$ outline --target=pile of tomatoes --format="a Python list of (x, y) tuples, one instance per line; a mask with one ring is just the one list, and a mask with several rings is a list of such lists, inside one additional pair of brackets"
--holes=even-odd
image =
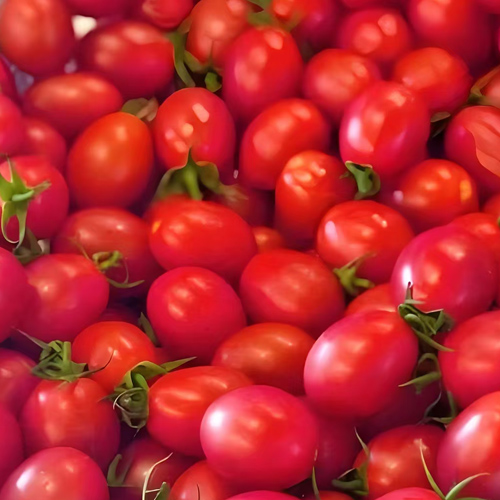
[(0, 500), (471, 500), (500, 500), (500, 65), (500, 0), (0, 0)]

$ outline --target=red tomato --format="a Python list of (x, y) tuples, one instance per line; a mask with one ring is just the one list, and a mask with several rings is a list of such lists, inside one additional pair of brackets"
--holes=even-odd
[(0, 93), (4, 94), (8, 97), (15, 102), (18, 102), (19, 98), (13, 73), (10, 68), (8, 63), (0, 54)]
[(32, 75), (43, 76), (61, 70), (72, 54), (75, 43), (75, 38), (70, 13), (62, 0), (7, 0), (2, 3), (0, 10), (0, 49), (7, 59), (21, 70)]
[(445, 147), (446, 155), (449, 159), (457, 162), (465, 168), (483, 190), (487, 192), (497, 192), (500, 188), (500, 157), (498, 153), (500, 144), (500, 109), (490, 106), (474, 106), (465, 108), (454, 116), (447, 128), (445, 136)]
[(428, 47), (411, 51), (398, 60), (393, 70), (392, 79), (404, 85), (421, 96), (427, 104), (431, 113), (444, 112), (452, 112), (467, 100), (472, 83), (472, 79), (467, 66), (461, 57), (438, 47)]
[(439, 159), (430, 159), (420, 163), (408, 171), (399, 179), (397, 187), (392, 196), (391, 204), (407, 218), (414, 229), (418, 232), (449, 223), (455, 218), (461, 215), (479, 210), (479, 203), (476, 184), (466, 170), (456, 163)]
[(286, 323), (302, 329), (308, 333), (316, 336), (342, 316), (344, 309), (344, 300), (341, 286), (334, 275), (318, 258), (295, 251), (282, 249), (271, 251), (255, 256), (250, 262), (243, 273), (240, 283), (240, 296), (246, 311), (254, 323), (273, 322)]
[(371, 59), (347, 50), (335, 49), (327, 49), (315, 55), (306, 66), (303, 83), (303, 94), (321, 109), (330, 119), (335, 126), (339, 124), (345, 109), (351, 102), (373, 83), (381, 78), (378, 67)]
[(381, 310), (392, 312), (396, 312), (396, 305), (392, 302), (391, 288), (389, 283), (384, 283), (386, 284), (379, 285), (365, 291), (355, 298), (347, 307), (345, 314), (346, 316), (361, 312)]
[(100, 75), (83, 72), (78, 72), (67, 74), (57, 75), (38, 82), (28, 89), (24, 97), (24, 112), (28, 115), (44, 120), (51, 125), (66, 138), (72, 139), (79, 134), (96, 120), (106, 115), (120, 110), (123, 103), (123, 98), (116, 87)]
[(26, 271), (31, 288), (29, 292), (30, 306), (30, 314), (24, 315), (20, 323), (21, 329), (30, 335), (46, 342), (57, 340), (71, 340), (86, 327), (96, 321), (105, 309), (108, 301), (109, 291), (109, 286), (105, 278), (90, 261), (81, 255), (59, 254), (41, 256), (27, 266)]
[(499, 14), (500, 12), (500, 5), (498, 1), (499, 0), (477, 0), (477, 1), (482, 8), (488, 13), (495, 14)]
[(395, 263), (401, 252), (413, 238), (413, 231), (404, 217), (391, 208), (374, 201), (365, 200), (361, 201), (351, 201), (339, 204), (330, 209), (323, 218), (318, 229), (316, 239), (316, 249), (320, 257), (329, 265), (334, 268), (339, 269), (358, 259), (363, 259), (357, 270), (357, 276), (370, 280), (377, 284), (381, 284), (389, 281)]
[(235, 213), (224, 206), (211, 202), (194, 200), (184, 197), (175, 196), (155, 205), (153, 209), (150, 234), (150, 244), (153, 254), (161, 266), (167, 269), (185, 266), (197, 266), (206, 268), (219, 274), (229, 281), (234, 282), (238, 279), (247, 263), (257, 251), (255, 239), (249, 225)]
[(261, 323), (244, 328), (227, 339), (219, 345), (212, 361), (212, 365), (229, 367), (244, 373), (257, 384), (274, 386), (293, 394), (304, 394), (303, 371), (307, 355), (314, 343), (314, 339), (301, 329), (289, 325), (278, 323)]
[(303, 74), (303, 61), (294, 39), (289, 33), (277, 27), (263, 26), (249, 29), (242, 34), (232, 43), (227, 52), (223, 69), (224, 83), (222, 90), (224, 99), (236, 120), (247, 123), (269, 106), (279, 100), (294, 97), (299, 94), (301, 81)]
[(447, 428), (446, 432), (439, 449), (437, 460), (437, 481), (442, 491), (447, 491), (459, 482), (476, 474), (483, 473), (489, 474), (475, 479), (459, 493), (461, 497), (477, 497), (495, 500), (500, 498), (499, 478), (500, 474), (500, 457), (498, 445), (500, 434), (500, 392), (494, 392), (479, 399), (458, 415)]
[(310, 476), (316, 456), (318, 441), (318, 426), (313, 415), (299, 399), (277, 388), (265, 386), (252, 386), (238, 389), (222, 396), (210, 405), (203, 419), (200, 433), (202, 446), (209, 465), (229, 481), (241, 486), (259, 489), (284, 489), (300, 482)]
[(500, 218), (500, 193), (490, 197), (483, 206), (482, 211), (489, 214), (493, 215), (497, 220)]
[(337, 158), (325, 154), (319, 151), (304, 151), (292, 157), (287, 163), (279, 176), (276, 184), (275, 201), (276, 205), (275, 212), (276, 225), (291, 244), (305, 248), (310, 247), (314, 241), (316, 230), (324, 214), (332, 206), (352, 199), (357, 191), (356, 183), (353, 177), (344, 175), (346, 171), (345, 167)]
[(122, 284), (128, 278), (129, 283), (144, 281), (144, 283), (127, 289), (114, 289), (111, 293), (120, 296), (141, 296), (145, 294), (152, 283), (162, 272), (160, 267), (153, 258), (149, 245), (149, 227), (145, 221), (129, 212), (119, 208), (110, 207), (106, 208), (90, 208), (75, 212), (67, 217), (59, 232), (53, 240), (51, 248), (53, 253), (73, 253), (80, 254), (82, 249), (90, 256), (100, 252), (110, 253), (118, 251), (123, 259), (118, 267), (113, 267), (106, 270), (106, 276)]
[(442, 498), (439, 495), (432, 491), (428, 489), (415, 487), (413, 488), (406, 488), (399, 490), (394, 491), (383, 496), (378, 499), (380, 500), (438, 500)]
[(140, 199), (147, 186), (153, 168), (153, 146), (150, 132), (146, 124), (133, 115), (122, 112), (118, 112), (103, 117), (92, 123), (76, 140), (69, 153), (67, 171), (67, 179), (71, 195), (76, 204), (81, 207), (98, 206), (129, 206)]
[[(346, 317), (328, 328), (317, 341), (309, 353), (305, 366), (304, 377), (306, 393), (313, 403), (326, 414), (351, 418), (370, 416), (383, 409), (400, 390), (399, 385), (410, 380), (417, 360), (418, 352), (418, 342), (410, 327), (400, 319), (399, 315), (385, 311), (370, 311)], [(373, 377), (377, 377), (377, 385), (369, 384)], [(370, 391), (365, 390), (370, 385)]]
[(286, 243), (282, 235), (275, 229), (264, 226), (257, 226), (252, 229), (253, 231), (256, 242), (257, 243), (258, 253), (262, 253), (273, 250), (286, 247)]
[(148, 21), (157, 26), (169, 30), (175, 29), (189, 14), (193, 7), (194, 0), (179, 0), (172, 2), (169, 0), (145, 0), (142, 6), (142, 11)]
[(391, 281), (392, 296), (396, 304), (403, 303), (409, 283), (413, 284), (413, 298), (420, 302), (418, 307), (425, 311), (444, 309), (455, 321), (459, 322), (486, 311), (494, 300), (497, 287), (497, 265), (491, 250), (487, 248), (477, 239), (462, 229), (449, 225), (429, 230), (417, 236), (402, 252), (395, 266)]
[(79, 64), (81, 68), (101, 74), (111, 81), (127, 99), (150, 97), (166, 88), (173, 79), (174, 70), (173, 47), (171, 43), (158, 28), (146, 23), (130, 20), (122, 21), (100, 26), (92, 31), (81, 40), (79, 47)]
[[(346, 494), (335, 491), (323, 490), (319, 492), (319, 497), (323, 500), (352, 500), (351, 497), (347, 496)], [(305, 497), (305, 500), (315, 500), (316, 498), (315, 494), (310, 494)]]
[(75, 449), (67, 447), (57, 447), (41, 451), (29, 458), (19, 466), (9, 478), (0, 492), (1, 500), (31, 500), (35, 498), (39, 500), (59, 500), (63, 498), (67, 500), (109, 500), (109, 494), (106, 479), (96, 463), (83, 453)]
[(72, 382), (49, 380), (42, 380), (31, 394), (23, 408), (20, 417), (20, 423), (24, 438), (27, 453), (31, 455), (43, 449), (61, 446), (69, 446), (88, 454), (103, 470), (107, 467), (118, 451), (120, 428), (119, 420), (113, 409), (112, 402), (105, 400), (107, 393), (93, 380), (82, 378)]
[(116, 16), (124, 14), (131, 0), (107, 0), (103, 3), (102, 0), (64, 0), (73, 13), (78, 15), (96, 18)]
[(275, 189), (276, 182), (285, 165), (292, 156), (305, 150), (314, 150), (325, 151), (329, 148), (331, 130), (328, 123), (314, 104), (308, 101), (299, 99), (287, 99), (279, 102), (267, 108), (252, 122), (246, 130), (241, 143), (239, 168), (240, 178), (247, 185), (254, 188), (271, 190)]
[(0, 490), (10, 475), (22, 462), (24, 457), (23, 446), (23, 437), (19, 426), (14, 415), (5, 408), (0, 405), (0, 439), (2, 443), (0, 450)]
[(340, 152), (343, 160), (363, 164), (370, 164), (383, 179), (389, 178), (405, 170), (426, 156), (426, 142), (429, 136), (430, 124), (430, 115), (424, 102), (418, 95), (399, 84), (391, 82), (376, 82), (348, 107), (343, 117), (340, 128)]
[(199, 362), (209, 363), (218, 345), (225, 339), (246, 326), (246, 318), (239, 298), (229, 284), (216, 274), (206, 269), (191, 267), (182, 267), (164, 274), (154, 282), (149, 291), (147, 302), (148, 317), (161, 344), (167, 347), (176, 358), (196, 356)]
[(189, 153), (195, 162), (205, 161), (214, 163), (223, 178), (229, 180), (233, 178), (236, 135), (233, 119), (223, 100), (204, 88), (186, 88), (173, 93), (160, 107), (154, 123), (154, 132), (156, 151), (163, 163), (167, 169), (184, 166), (187, 162)]
[(21, 150), (24, 139), (24, 126), (21, 113), (16, 104), (4, 94), (0, 94), (0, 153), (3, 155), (12, 155), (17, 153)]
[(203, 456), (200, 440), (200, 428), (203, 416), (211, 404), (226, 393), (252, 384), (251, 380), (243, 373), (226, 367), (202, 366), (171, 372), (161, 377), (151, 388), (149, 392), (149, 415), (147, 423), (147, 429), (149, 433), (155, 440), (172, 449), (191, 456)]
[(278, 492), (272, 491), (251, 491), (249, 492), (240, 494), (232, 497), (227, 500), (292, 500), (294, 497), (290, 495)]

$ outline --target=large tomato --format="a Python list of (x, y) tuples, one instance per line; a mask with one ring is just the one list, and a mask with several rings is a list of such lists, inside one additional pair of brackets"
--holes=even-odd
[[(306, 394), (319, 409), (329, 415), (350, 418), (367, 417), (383, 409), (401, 389), (397, 386), (410, 380), (418, 358), (418, 341), (410, 328), (397, 314), (385, 311), (370, 311), (349, 316), (335, 323), (322, 334), (309, 353), (304, 370), (304, 378)], [(376, 385), (370, 384), (374, 377), (378, 378)], [(370, 391), (365, 390), (370, 385)]]
[(286, 323), (302, 329), (308, 333), (317, 336), (342, 316), (344, 309), (344, 299), (342, 289), (336, 277), (317, 257), (290, 250), (279, 249), (257, 255), (250, 262), (243, 273), (240, 282), (240, 295), (244, 308), (253, 322), (275, 322)]
[(3, 94), (0, 94), (0, 153), (3, 155), (10, 155), (18, 153), (22, 147), (24, 139), (24, 127), (21, 112), (15, 103), (10, 98)]
[(284, 489), (300, 482), (310, 476), (316, 457), (318, 442), (318, 425), (312, 413), (299, 399), (279, 389), (266, 386), (251, 386), (238, 389), (222, 396), (212, 403), (205, 414), (201, 427), (201, 443), (209, 465), (229, 481), (242, 486), (257, 489)]
[(14, 470), (22, 462), (24, 457), (23, 444), (23, 437), (19, 426), (14, 415), (6, 408), (0, 405), (0, 438), (2, 445), (0, 449), (0, 490), (3, 485), (9, 476)]
[(255, 118), (246, 130), (241, 143), (239, 169), (242, 182), (253, 188), (275, 190), (276, 182), (285, 165), (292, 156), (305, 150), (314, 150), (325, 151), (329, 148), (331, 131), (328, 123), (315, 105), (308, 101), (300, 99), (287, 99), (270, 106)]

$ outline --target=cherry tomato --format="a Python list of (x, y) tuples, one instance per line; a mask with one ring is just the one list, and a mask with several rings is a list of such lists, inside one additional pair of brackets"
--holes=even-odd
[(155, 440), (172, 449), (191, 456), (203, 456), (200, 440), (200, 427), (204, 413), (213, 402), (225, 394), (236, 389), (252, 384), (251, 380), (243, 373), (226, 367), (203, 366), (183, 369), (166, 374), (153, 384), (149, 392), (149, 416), (147, 424), (148, 432)]
[(306, 150), (314, 150), (325, 151), (329, 148), (331, 130), (328, 123), (314, 104), (308, 101), (299, 99), (287, 99), (279, 102), (269, 107), (258, 116), (249, 126), (246, 130), (241, 143), (239, 168), (240, 178), (247, 185), (254, 188), (271, 190), (275, 188), (277, 180), (286, 163), (296, 154)]
[(23, 437), (19, 426), (14, 415), (9, 412), (7, 408), (0, 406), (0, 438), (2, 445), (0, 452), (0, 488), (3, 486), (7, 479), (14, 470), (18, 466), (22, 463), (24, 457), (23, 446)]
[(172, 2), (169, 0), (145, 0), (142, 6), (142, 12), (148, 21), (161, 28), (169, 30), (175, 29), (189, 14), (193, 7), (194, 0), (177, 0), (176, 2)]
[(166, 88), (173, 79), (174, 70), (173, 47), (171, 43), (160, 30), (149, 24), (139, 21), (125, 20), (119, 22), (103, 25), (92, 31), (82, 39), (79, 45), (78, 61), (81, 68), (101, 74), (111, 81), (127, 99), (150, 97)]
[(392, 299), (390, 283), (386, 283), (374, 287), (363, 292), (359, 296), (355, 297), (353, 301), (349, 303), (345, 312), (346, 316), (361, 312), (381, 310), (392, 312), (396, 312), (396, 306)]
[[(304, 375), (306, 394), (317, 407), (326, 414), (353, 418), (370, 416), (383, 409), (400, 390), (398, 386), (410, 380), (418, 355), (418, 341), (411, 329), (396, 314), (385, 311), (370, 311), (345, 317), (328, 328), (317, 341), (309, 353), (305, 366)], [(378, 384), (370, 386), (370, 392), (365, 390), (376, 375)]]
[(239, 298), (229, 284), (213, 272), (202, 268), (182, 267), (166, 273), (156, 280), (149, 290), (147, 302), (148, 317), (161, 344), (169, 349), (176, 358), (196, 356), (199, 362), (209, 363), (218, 345), (225, 339), (246, 326), (246, 318)]
[(106, 479), (96, 463), (83, 453), (75, 449), (67, 447), (56, 447), (41, 451), (29, 458), (19, 466), (9, 478), (0, 492), (1, 500), (30, 500), (34, 498), (38, 500), (59, 500), (63, 498), (67, 500), (109, 500), (109, 494)]
[(404, 171), (426, 156), (426, 142), (429, 136), (430, 124), (429, 112), (421, 97), (399, 84), (391, 82), (376, 82), (348, 107), (343, 117), (340, 128), (340, 152), (343, 160), (363, 164), (369, 164), (384, 179)]
[(79, 134), (96, 120), (106, 115), (120, 110), (123, 103), (123, 99), (117, 88), (102, 76), (85, 72), (78, 72), (67, 74), (57, 75), (38, 82), (28, 89), (24, 97), (24, 111), (27, 115), (44, 120), (51, 125), (66, 138), (72, 139)]
[(391, 492), (379, 498), (379, 500), (438, 500), (442, 497), (429, 489), (414, 487), (412, 488), (405, 488)]
[(74, 15), (75, 14), (95, 18), (108, 17), (122, 15), (125, 13), (128, 6), (129, 0), (107, 0), (105, 3), (100, 0), (64, 0)]
[(402, 252), (395, 266), (391, 281), (392, 296), (396, 304), (403, 303), (409, 283), (413, 284), (413, 298), (419, 302), (418, 307), (425, 311), (444, 309), (455, 321), (459, 322), (486, 311), (494, 300), (497, 287), (497, 267), (493, 253), (476, 238), (460, 228), (450, 225), (432, 229), (417, 236)]
[(70, 13), (63, 0), (5, 0), (2, 4), (0, 11), (0, 49), (7, 59), (21, 70), (32, 75), (43, 76), (61, 70), (72, 54), (75, 43), (75, 38)]
[(250, 262), (243, 273), (240, 282), (240, 296), (246, 312), (254, 323), (273, 322), (286, 323), (304, 330), (309, 334), (317, 336), (342, 316), (344, 309), (344, 300), (341, 286), (334, 275), (318, 258), (295, 251), (280, 249), (257, 255)]
[(219, 274), (224, 278), (232, 282), (236, 281), (247, 264), (257, 250), (253, 233), (247, 223), (231, 210), (221, 205), (207, 201), (199, 201), (176, 196), (159, 203), (153, 209), (150, 234), (150, 243), (153, 254), (161, 266), (167, 269), (185, 266), (197, 266), (206, 268)]
[(414, 229), (418, 232), (449, 223), (455, 218), (461, 215), (479, 210), (479, 201), (475, 182), (463, 167), (456, 163), (439, 159), (429, 159), (418, 164), (403, 175), (400, 179), (392, 197), (391, 204), (407, 218)]
[(26, 267), (26, 271), (31, 288), (28, 295), (30, 301), (30, 314), (23, 316), (20, 324), (21, 330), (43, 341), (48, 342), (55, 340), (71, 340), (86, 327), (96, 321), (105, 309), (108, 301), (109, 291), (109, 286), (105, 278), (90, 261), (81, 255), (59, 254), (41, 256)]
[(427, 47), (410, 52), (400, 58), (394, 67), (392, 79), (404, 85), (421, 96), (427, 104), (431, 113), (444, 112), (453, 112), (467, 100), (472, 82), (472, 78), (466, 64), (459, 56), (438, 47)]
[(12, 100), (17, 103), (19, 99), (15, 81), (14, 76), (6, 60), (0, 55), (0, 93), (4, 94)]
[(277, 226), (291, 244), (305, 248), (310, 247), (314, 240), (316, 230), (324, 214), (332, 206), (352, 199), (356, 192), (356, 183), (353, 177), (345, 177), (346, 170), (344, 166), (337, 158), (325, 154), (319, 151), (304, 151), (290, 158), (278, 178), (276, 185), (275, 197), (276, 203), (275, 214)]
[(257, 245), (258, 249), (258, 253), (263, 253), (268, 251), (286, 247), (286, 243), (282, 235), (275, 229), (264, 226), (258, 226), (253, 228), (254, 235)]
[(195, 162), (203, 161), (215, 163), (221, 176), (228, 180), (233, 178), (236, 135), (233, 119), (223, 100), (204, 88), (187, 88), (173, 93), (160, 107), (154, 123), (154, 130), (155, 144), (157, 153), (167, 169), (183, 166), (187, 163), (189, 153)]
[(98, 206), (129, 206), (140, 198), (147, 186), (153, 166), (153, 144), (147, 125), (135, 116), (122, 112), (117, 112), (96, 120), (80, 135), (71, 148), (68, 159), (67, 178), (71, 196), (79, 207)]
[(310, 476), (316, 456), (318, 441), (318, 426), (313, 415), (299, 399), (277, 388), (265, 386), (251, 386), (238, 389), (222, 396), (210, 405), (203, 419), (200, 433), (202, 446), (209, 465), (229, 481), (241, 486), (259, 489), (284, 489), (300, 482)]
[(0, 153), (3, 155), (12, 155), (18, 153), (22, 147), (24, 139), (24, 127), (20, 110), (15, 103), (4, 94), (0, 94)]
[(303, 73), (303, 62), (295, 41), (289, 33), (277, 27), (264, 26), (248, 29), (235, 40), (229, 48), (225, 57), (224, 72), (223, 98), (236, 120), (247, 123), (269, 106), (279, 100), (297, 96), (300, 91), (300, 86)]

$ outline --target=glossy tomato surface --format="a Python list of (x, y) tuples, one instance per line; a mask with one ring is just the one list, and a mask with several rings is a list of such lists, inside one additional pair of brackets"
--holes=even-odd
[(441, 497), (438, 494), (428, 489), (422, 488), (414, 487), (412, 488), (404, 488), (400, 490), (397, 490), (382, 496), (379, 500), (437, 500)]
[(24, 458), (23, 442), (23, 438), (20, 427), (16, 420), (16, 418), (6, 407), (0, 406), (0, 437), (2, 444), (0, 451), (0, 489), (14, 470), (21, 464)]
[(258, 253), (263, 253), (268, 251), (277, 249), (282, 248), (286, 248), (286, 244), (285, 240), (281, 234), (276, 230), (272, 228), (264, 226), (258, 226), (253, 228), (252, 228), (257, 245)]
[(17, 154), (21, 150), (24, 139), (24, 127), (21, 113), (18, 107), (10, 98), (3, 94), (0, 94), (0, 153), (10, 155)]
[(142, 4), (142, 14), (153, 24), (164, 29), (171, 30), (177, 27), (189, 14), (192, 8), (193, 8), (194, 0), (179, 0), (175, 2), (172, 2), (164, 0), (145, 0)]
[(349, 315), (372, 310), (383, 310), (391, 312), (396, 312), (396, 306), (392, 299), (390, 283), (385, 283), (380, 285), (379, 285), (365, 291), (351, 301), (346, 308), (345, 315)]

